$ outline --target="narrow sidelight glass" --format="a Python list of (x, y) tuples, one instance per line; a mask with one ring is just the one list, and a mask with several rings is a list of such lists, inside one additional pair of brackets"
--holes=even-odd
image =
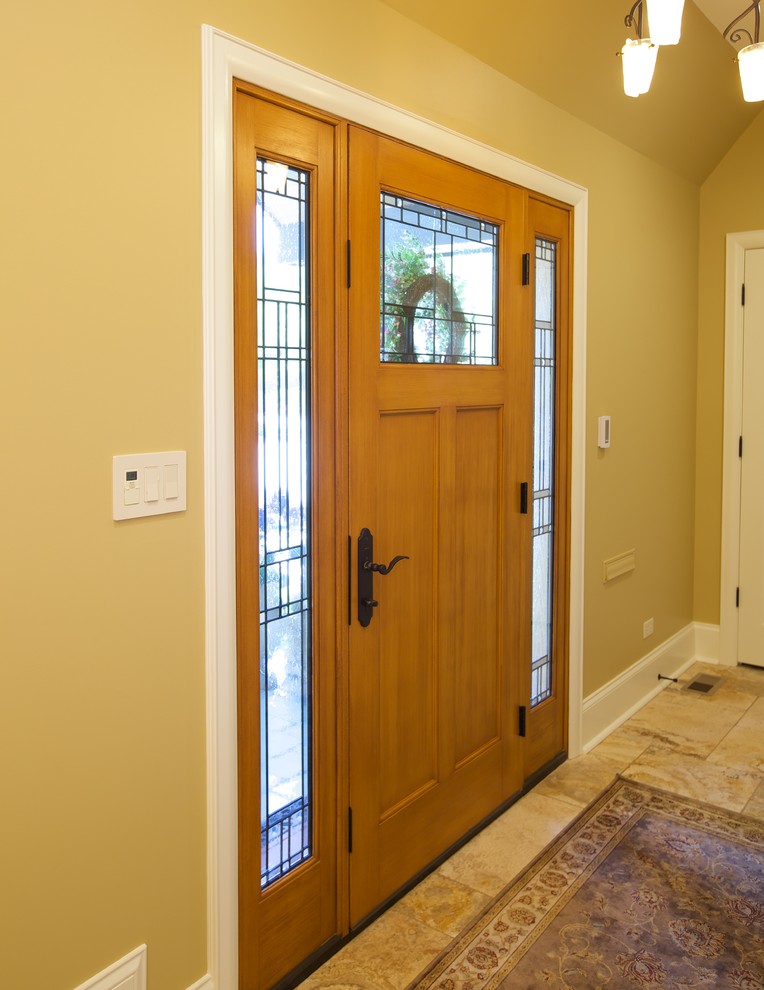
[(553, 543), (554, 516), (556, 353), (556, 279), (557, 245), (553, 242), (537, 237), (535, 255), (535, 342), (534, 365), (534, 455), (533, 459), (532, 614), (531, 708), (552, 695), (552, 661)]
[(258, 336), (257, 340), (258, 406), (260, 680), (261, 686), (261, 887), (274, 883), (312, 855), (311, 557), (310, 478), (310, 347), (309, 172), (258, 158), (256, 219), (257, 245)]

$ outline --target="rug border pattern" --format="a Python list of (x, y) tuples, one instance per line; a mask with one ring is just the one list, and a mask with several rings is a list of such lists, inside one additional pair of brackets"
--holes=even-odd
[[(472, 944), (483, 931), (487, 932), (496, 919), (520, 897), (566, 869), (556, 858), (584, 833), (586, 843), (591, 846), (587, 863), (556, 890), (547, 883), (544, 893), (548, 906), (542, 918), (527, 925), (518, 925), (517, 940), (513, 948), (504, 950), (497, 966), (481, 985), (486, 990), (496, 990), (504, 979), (543, 934), (569, 900), (573, 897), (612, 850), (648, 811), (657, 812), (697, 829), (723, 835), (734, 841), (764, 849), (764, 823), (744, 815), (619, 776), (586, 808), (526, 867), (492, 901), (409, 986), (406, 990), (428, 990), (464, 954), (472, 949)], [(592, 843), (592, 828), (603, 813), (607, 816), (606, 836)]]

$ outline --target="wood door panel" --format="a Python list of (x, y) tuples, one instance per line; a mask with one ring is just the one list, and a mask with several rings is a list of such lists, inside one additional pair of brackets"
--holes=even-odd
[[(521, 330), (525, 296), (520, 281), (525, 219), (523, 193), (508, 184), (351, 126), (350, 233), (354, 260), (350, 296), (350, 519), (354, 533), (367, 526), (374, 534), (375, 560), (385, 563), (395, 554), (410, 554), (388, 577), (375, 577), (375, 597), (380, 603), (368, 628), (354, 623), (350, 628), (351, 788), (353, 851), (351, 858), (351, 924), (358, 921), (520, 787), (522, 757), (516, 722), (518, 639), (505, 640), (510, 605), (509, 556), (521, 547), (526, 525), (508, 499), (525, 472), (524, 447), (508, 440), (528, 425), (531, 367), (517, 368), (525, 353)], [(380, 215), (383, 193), (392, 192), (404, 198), (488, 220), (498, 227), (495, 282), (497, 365), (380, 362)]]
[(454, 586), (453, 597), (455, 766), (459, 765), (499, 738), (502, 732), (500, 715), (503, 599), (503, 576), (501, 562), (503, 452), (502, 431), (503, 408), (456, 409), (455, 463), (455, 503), (461, 510), (454, 515), (452, 572)]
[(437, 566), (438, 474), (438, 413), (432, 410), (387, 412), (379, 417), (377, 446), (379, 469), (377, 475), (378, 521), (375, 536), (375, 560), (385, 564), (398, 554), (408, 555), (388, 576), (375, 575), (374, 595), (380, 603), (374, 618), (379, 634), (379, 690), (380, 818), (435, 781), (437, 774), (436, 706), (437, 702), (436, 658), (437, 590), (431, 578)]

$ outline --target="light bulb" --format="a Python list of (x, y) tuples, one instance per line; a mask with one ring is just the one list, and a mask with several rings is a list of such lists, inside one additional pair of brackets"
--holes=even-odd
[(624, 83), (624, 91), (627, 96), (636, 97), (648, 92), (652, 79), (656, 62), (658, 47), (649, 39), (634, 40), (629, 38), (623, 47), (622, 52)]
[(746, 102), (756, 102), (764, 100), (764, 43), (757, 43), (739, 50), (738, 59), (741, 82), (743, 93), (743, 97)]
[(649, 32), (650, 37), (655, 45), (676, 45), (680, 39), (684, 0), (647, 0), (647, 9)]

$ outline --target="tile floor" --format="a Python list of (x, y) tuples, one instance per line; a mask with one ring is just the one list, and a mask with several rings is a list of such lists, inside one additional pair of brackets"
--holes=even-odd
[[(616, 774), (764, 819), (764, 669), (745, 667), (731, 668), (699, 663), (686, 670), (677, 685), (672, 684), (589, 753), (563, 764), (300, 985), (299, 990), (404, 990), (499, 891), (595, 798)], [(723, 682), (710, 696), (686, 690), (685, 685), (699, 672), (723, 677)]]

